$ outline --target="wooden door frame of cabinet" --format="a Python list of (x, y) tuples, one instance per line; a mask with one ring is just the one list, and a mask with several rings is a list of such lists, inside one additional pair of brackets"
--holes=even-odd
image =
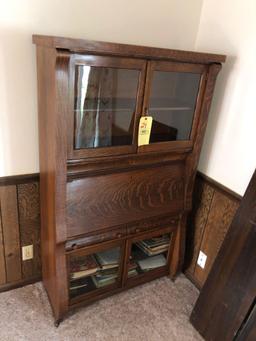
[[(125, 58), (109, 56), (85, 55), (74, 54), (71, 58), (69, 69), (69, 109), (68, 122), (67, 124), (68, 128), (67, 132), (68, 136), (68, 159), (76, 159), (91, 158), (105, 156), (119, 155), (135, 153), (137, 149), (137, 135), (139, 118), (141, 117), (142, 104), (146, 71), (146, 60), (129, 58)], [(133, 139), (131, 145), (115, 146), (95, 148), (87, 148), (75, 149), (74, 146), (75, 121), (74, 114), (74, 97), (75, 75), (75, 65), (85, 65), (99, 67), (105, 67), (134, 70), (139, 70), (139, 77), (137, 86), (136, 105), (132, 120), (133, 122)]]
[(197, 128), (197, 133), (194, 140), (193, 148), (192, 152), (188, 154), (186, 161), (185, 170), (186, 185), (184, 198), (185, 198), (184, 208), (185, 212), (189, 212), (192, 208), (192, 196), (199, 158), (207, 125), (207, 122), (214, 91), (217, 76), (221, 69), (221, 64), (215, 64), (209, 65), (209, 70), (205, 82), (204, 91), (202, 95), (200, 115), (198, 119)]
[[(136, 279), (138, 278), (138, 282), (141, 282), (139, 278), (138, 277), (133, 277), (129, 279), (128, 276), (128, 268), (129, 260), (131, 249), (132, 244), (137, 241), (145, 239), (155, 237), (162, 234), (173, 234), (171, 239), (170, 242), (168, 251), (167, 258), (166, 268), (168, 269), (167, 272), (169, 272), (169, 268), (170, 266), (171, 260), (174, 250), (174, 245), (176, 237), (177, 229), (177, 227), (173, 226), (166, 226), (156, 230), (147, 231), (140, 233), (135, 236), (130, 236), (132, 237), (127, 238), (125, 254), (125, 260), (126, 260), (124, 269), (123, 280), (123, 286), (130, 285), (130, 284), (126, 282), (137, 282)], [(154, 275), (153, 271), (152, 274)]]
[(66, 161), (67, 159), (67, 152), (66, 121), (68, 109), (66, 101), (62, 98), (68, 98), (68, 79), (69, 75), (68, 71), (70, 55), (67, 51), (58, 52), (54, 49), (37, 46), (37, 69), (39, 129), (40, 182), (41, 236), (41, 245), (43, 282), (51, 303), (55, 320), (58, 321), (68, 311), (67, 288), (65, 281), (66, 275), (65, 250), (65, 243), (67, 236), (66, 231), (66, 193), (67, 171)]
[[(83, 256), (89, 255), (94, 253), (98, 251), (102, 251), (117, 247), (120, 247), (120, 259), (118, 277), (118, 281), (112, 285), (107, 286), (102, 288), (96, 288), (95, 291), (90, 292), (83, 294), (71, 299), (68, 297), (69, 305), (75, 304), (89, 297), (91, 299), (96, 298), (103, 293), (107, 293), (122, 286), (122, 281), (125, 264), (125, 239), (119, 240), (113, 240), (102, 243), (92, 245), (77, 249), (66, 252), (66, 257), (67, 275), (70, 271), (69, 263), (69, 259), (72, 255)], [(67, 277), (67, 284), (69, 289), (69, 277)]]
[(141, 146), (138, 147), (138, 153), (141, 153), (157, 151), (172, 151), (173, 149), (177, 149), (192, 148), (195, 140), (196, 136), (197, 127), (200, 116), (202, 101), (207, 77), (208, 69), (208, 65), (198, 64), (191, 64), (175, 62), (167, 61), (149, 61), (147, 66), (146, 81), (144, 95), (144, 99), (142, 109), (142, 115), (144, 116), (148, 115), (149, 102), (154, 71), (178, 72), (189, 73), (194, 73), (201, 74), (201, 77), (198, 89), (198, 93), (195, 106), (194, 113), (190, 135), (190, 140), (182, 140), (159, 142)]

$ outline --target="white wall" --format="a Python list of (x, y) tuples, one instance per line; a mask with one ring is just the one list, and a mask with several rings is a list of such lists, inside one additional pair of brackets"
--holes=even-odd
[(184, 0), (73, 0), (9, 0), (0, 2), (0, 176), (38, 172), (38, 151), (36, 81), (35, 48), (30, 41), (32, 33), (66, 36), (116, 42), (130, 43), (182, 49), (194, 49), (200, 15), (202, 0), (188, 1)]
[(197, 50), (227, 54), (228, 58), (219, 76), (204, 143), (199, 165), (201, 171), (229, 188), (242, 195), (246, 188), (256, 166), (256, 0), (204, 0), (196, 45)]

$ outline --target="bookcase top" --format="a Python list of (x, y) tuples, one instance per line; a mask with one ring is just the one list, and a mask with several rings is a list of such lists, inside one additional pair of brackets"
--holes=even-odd
[(204, 64), (221, 63), (225, 62), (226, 58), (225, 55), (187, 51), (177, 50), (162, 48), (133, 45), (88, 40), (84, 39), (79, 39), (42, 35), (33, 35), (32, 38), (33, 43), (40, 46), (51, 48), (68, 50), (75, 53), (93, 53), (132, 57), (139, 58), (147, 58), (161, 60), (161, 59), (168, 60), (191, 63), (200, 63)]

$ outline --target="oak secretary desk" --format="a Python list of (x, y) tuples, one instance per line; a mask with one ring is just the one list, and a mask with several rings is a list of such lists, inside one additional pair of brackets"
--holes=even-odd
[[(216, 78), (225, 59), (223, 55), (209, 54), (57, 37), (34, 35), (32, 41), (36, 44), (37, 58), (40, 157), (40, 178), (43, 282), (49, 298), (57, 325), (69, 310), (164, 275), (169, 275), (173, 278), (181, 270), (185, 244), (186, 217), (191, 207), (192, 193), (197, 166)], [(153, 118), (148, 144), (138, 145), (139, 122), (143, 116)]]

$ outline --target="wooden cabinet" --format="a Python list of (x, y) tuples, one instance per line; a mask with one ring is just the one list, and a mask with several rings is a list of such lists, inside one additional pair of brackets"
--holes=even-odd
[[(38, 95), (40, 151), (40, 169), (43, 281), (49, 297), (57, 324), (70, 309), (90, 302), (160, 276), (170, 274), (173, 279), (181, 269), (184, 251), (186, 216), (191, 207), (193, 184), (216, 78), (226, 56), (73, 39), (33, 35), (33, 41), (37, 46)], [(152, 127), (148, 145), (138, 145), (139, 122), (142, 116), (152, 117)], [(111, 264), (101, 264), (105, 261)]]

